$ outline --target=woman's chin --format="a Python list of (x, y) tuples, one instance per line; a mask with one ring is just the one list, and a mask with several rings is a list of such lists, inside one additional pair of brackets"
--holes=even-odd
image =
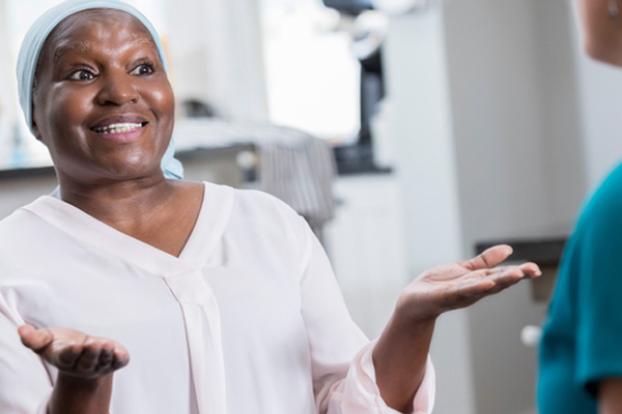
[(163, 174), (160, 167), (160, 157), (154, 155), (149, 151), (131, 151), (124, 154), (117, 154), (98, 160), (99, 170), (106, 174), (111, 178), (122, 178), (131, 179), (139, 177), (155, 176)]

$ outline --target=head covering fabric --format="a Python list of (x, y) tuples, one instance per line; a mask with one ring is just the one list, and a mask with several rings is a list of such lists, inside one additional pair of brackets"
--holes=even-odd
[[(93, 9), (110, 9), (123, 11), (138, 19), (149, 32), (156, 46), (158, 54), (166, 72), (167, 66), (161, 43), (155, 27), (142, 13), (130, 5), (117, 0), (68, 0), (48, 10), (35, 21), (27, 33), (22, 43), (18, 57), (17, 68), (18, 93), (21, 107), (28, 126), (34, 134), (32, 119), (32, 97), (34, 77), (39, 57), (46, 39), (56, 26), (69, 16), (82, 11)], [(162, 170), (167, 178), (178, 179), (183, 178), (183, 165), (174, 158), (175, 147), (173, 137), (161, 161)]]

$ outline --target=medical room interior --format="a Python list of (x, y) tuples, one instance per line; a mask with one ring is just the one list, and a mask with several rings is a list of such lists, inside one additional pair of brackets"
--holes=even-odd
[[(435, 414), (534, 414), (538, 341), (563, 247), (584, 200), (617, 161), (622, 149), (620, 118), (622, 107), (622, 72), (589, 60), (582, 52), (573, 1), (563, 0), (127, 0), (155, 23), (165, 49), (176, 100), (176, 157), (183, 162), (187, 178), (261, 190), (277, 196), (306, 218), (327, 251), (353, 318), (370, 338), (377, 337), (391, 314), (401, 289), (425, 269), (469, 257), (498, 242), (514, 246), (514, 261), (534, 261), (542, 267), (543, 277), (518, 284), (467, 309), (448, 313), (438, 321), (431, 352), (437, 375)], [(0, 165), (0, 219), (57, 186), (47, 149), (30, 134), (19, 108), (14, 69), (21, 40), (34, 18), (59, 0), (0, 0)]]

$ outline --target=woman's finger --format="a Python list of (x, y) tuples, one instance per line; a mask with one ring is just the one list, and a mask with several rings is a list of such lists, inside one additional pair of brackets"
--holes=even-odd
[(492, 276), (491, 278), (495, 283), (495, 287), (488, 294), (493, 294), (501, 291), (519, 282), (528, 276), (518, 267), (512, 267)]
[(100, 344), (91, 340), (92, 339), (87, 339), (83, 347), (83, 350), (76, 364), (76, 370), (81, 373), (86, 373), (94, 371), (97, 364), (99, 360), (102, 348)]
[(110, 370), (114, 359), (114, 345), (110, 343), (106, 343), (102, 349), (99, 359), (95, 368), (96, 371), (100, 372), (104, 372)]
[(111, 364), (112, 368), (115, 370), (119, 369), (125, 366), (129, 363), (129, 354), (125, 350), (118, 347), (115, 347), (115, 349), (113, 353), (114, 358), (112, 363)]
[(60, 349), (56, 351), (56, 355), (49, 356), (51, 359), (55, 361), (55, 364), (58, 368), (66, 370), (71, 370), (75, 368), (78, 359), (82, 353), (82, 346), (79, 344), (66, 344), (68, 345), (63, 345)]
[(490, 248), (474, 258), (461, 263), (462, 266), (470, 270), (475, 270), (494, 267), (506, 260), (511, 255), (513, 251), (510, 245), (498, 245)]
[(47, 329), (36, 329), (30, 325), (23, 325), (18, 328), (18, 332), (21, 340), (24, 345), (32, 350), (37, 353), (43, 352), (50, 344), (54, 340), (54, 335)]
[(471, 305), (484, 297), (500, 291), (516, 283), (526, 276), (518, 266), (509, 266), (507, 267), (500, 267), (493, 269), (483, 269), (472, 273), (473, 277), (464, 281), (456, 286), (448, 292), (449, 303), (454, 307), (459, 307)]
[(454, 286), (445, 292), (445, 307), (452, 309), (464, 307), (476, 302), (488, 293), (491, 289), (495, 287), (495, 283), (490, 279), (480, 278), (478, 279), (474, 279), (466, 280)]
[(542, 275), (542, 271), (540, 269), (538, 265), (532, 262), (528, 262), (520, 265), (521, 270), (529, 277), (532, 278), (538, 277)]
[(481, 269), (470, 273), (466, 276), (467, 278), (492, 279), (502, 289), (505, 282), (512, 282), (511, 285), (525, 277), (532, 278), (540, 276), (541, 272), (538, 266), (534, 263), (524, 263), (524, 264), (512, 266), (499, 266), (492, 269)]

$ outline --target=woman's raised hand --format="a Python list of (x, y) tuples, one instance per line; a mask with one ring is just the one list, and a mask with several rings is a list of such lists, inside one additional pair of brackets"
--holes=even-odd
[(19, 327), (18, 331), (23, 344), (38, 354), (49, 363), (58, 368), (59, 372), (68, 376), (84, 379), (96, 379), (111, 373), (127, 365), (129, 361), (129, 355), (127, 350), (117, 342), (103, 338), (91, 336), (75, 330), (64, 328), (48, 328), (36, 329), (28, 324)]
[(489, 295), (499, 292), (526, 278), (534, 278), (542, 275), (539, 267), (534, 263), (525, 263), (513, 266), (498, 266), (512, 254), (512, 248), (507, 245), (499, 245), (491, 248), (474, 258), (466, 261), (453, 264), (440, 266), (426, 271), (406, 288), (402, 294), (398, 303), (398, 309), (407, 314), (411, 318), (419, 321), (432, 320), (447, 311), (466, 307)]
[(401, 294), (394, 314), (377, 342), (372, 355), (376, 372), (376, 378), (382, 397), (390, 407), (403, 412), (412, 412), (413, 398), (426, 372), (426, 363), (437, 317), (446, 311), (466, 307), (489, 295), (496, 293), (526, 278), (538, 277), (542, 272), (535, 263), (526, 263), (515, 266), (499, 266), (512, 254), (512, 247), (505, 245), (498, 245), (487, 250), (475, 258), (465, 261), (437, 267), (426, 271), (409, 285)]

